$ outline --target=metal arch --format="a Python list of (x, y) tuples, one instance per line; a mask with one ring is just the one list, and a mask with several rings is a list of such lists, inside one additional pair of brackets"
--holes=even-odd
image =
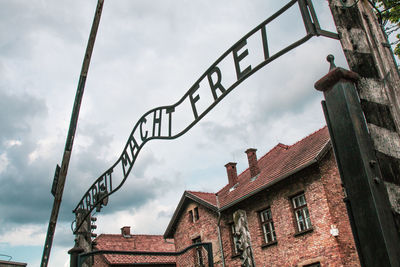
[[(168, 140), (175, 139), (186, 133), (225, 97), (230, 92), (250, 76), (263, 67), (279, 57), (304, 43), (314, 36), (323, 36), (331, 38), (338, 39), (338, 34), (321, 29), (311, 0), (292, 0), (279, 10), (245, 35), (233, 45), (214, 62), (184, 95), (179, 101), (172, 105), (158, 107), (150, 110), (143, 115), (136, 123), (130, 135), (122, 153), (118, 160), (96, 180), (83, 196), (76, 207), (73, 211), (75, 213), (79, 210), (83, 209), (86, 213), (82, 221), (73, 232), (76, 234), (86, 219), (96, 207), (100, 209), (104, 202), (108, 201), (108, 197), (122, 187), (126, 180), (136, 160), (137, 156), (144, 145), (149, 141), (155, 139), (163, 139)], [(306, 35), (295, 42), (272, 55), (269, 54), (266, 25), (282, 14), (296, 3), (298, 3), (303, 21), (306, 31)], [(246, 49), (241, 53), (238, 52), (247, 45), (247, 39), (256, 33), (260, 33), (262, 37), (262, 43), (264, 58), (262, 62), (253, 67), (249, 66), (242, 71), (239, 64), (242, 59), (248, 55), (248, 50)], [(176, 108), (185, 101), (189, 101), (193, 112), (194, 120), (181, 131), (172, 135), (172, 116)], [(221, 83), (222, 75), (217, 65), (229, 55), (233, 55), (237, 79), (230, 87), (224, 88)], [(200, 82), (206, 79), (209, 82), (214, 101), (209, 107), (199, 114), (196, 108), (196, 103), (200, 98), (196, 93)], [(122, 169), (123, 174), (123, 178), (119, 185), (113, 188), (112, 180), (112, 173), (117, 166)], [(169, 117), (168, 133), (165, 135), (161, 135), (161, 122), (162, 114)], [(148, 116), (153, 116), (152, 136), (149, 136), (150, 130), (143, 134), (142, 125), (146, 124)], [(133, 135), (140, 132), (140, 140), (137, 140)], [(215, 82), (211, 76), (217, 74), (217, 81)], [(102, 186), (106, 190), (100, 190)], [(103, 194), (99, 198), (99, 193)]]
[(77, 267), (81, 267), (86, 258), (90, 256), (101, 255), (106, 254), (119, 255), (123, 255), (138, 256), (142, 255), (155, 256), (179, 256), (194, 248), (203, 247), (207, 252), (207, 260), (209, 264), (208, 267), (214, 267), (213, 256), (212, 247), (212, 243), (206, 242), (204, 243), (196, 243), (191, 245), (180, 251), (176, 252), (166, 252), (144, 251), (129, 251), (107, 250), (96, 250), (91, 252), (79, 254), (78, 257)]

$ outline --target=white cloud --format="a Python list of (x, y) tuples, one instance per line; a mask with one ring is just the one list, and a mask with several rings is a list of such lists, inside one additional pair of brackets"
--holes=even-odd
[(23, 143), (19, 140), (7, 140), (5, 143), (7, 148), (11, 147), (16, 146), (21, 146), (22, 144)]
[(16, 246), (31, 245), (29, 246), (43, 245), (43, 241), (45, 237), (45, 233), (47, 228), (46, 226), (41, 226), (34, 224), (23, 224), (25, 225), (20, 225), (12, 228), (7, 231), (3, 232), (0, 236), (1, 243), (7, 243), (12, 246)]
[[(73, 247), (73, 243), (68, 249), (67, 247), (62, 247), (54, 246), (50, 256), (48, 266), (61, 267), (70, 267), (70, 256), (67, 251)], [(38, 260), (37, 264), (31, 265), (34, 266), (40, 266), (40, 262)]]
[(39, 159), (48, 159), (51, 155), (52, 157), (52, 151), (54, 150), (54, 146), (57, 144), (55, 139), (54, 138), (48, 137), (45, 139), (39, 140), (37, 143), (36, 149), (31, 152), (28, 156), (29, 164), (31, 164), (35, 161)]
[(120, 233), (120, 228), (124, 226), (131, 226), (131, 232), (134, 234), (163, 234), (170, 219), (172, 212), (171, 206), (159, 200), (152, 200), (142, 207), (138, 209), (131, 209), (107, 215), (98, 214), (97, 227), (96, 233), (107, 233), (116, 234)]
[(7, 154), (6, 153), (2, 153), (1, 155), (0, 153), (0, 174), (4, 171), (5, 171), (8, 165), (9, 165), (9, 161), (7, 157)]

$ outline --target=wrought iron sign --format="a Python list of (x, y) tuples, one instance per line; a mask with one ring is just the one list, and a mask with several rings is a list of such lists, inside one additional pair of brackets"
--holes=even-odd
[[(73, 212), (85, 211), (87, 216), (96, 208), (99, 212), (102, 206), (107, 204), (108, 196), (117, 191), (123, 185), (132, 169), (140, 151), (147, 142), (154, 139), (174, 139), (184, 134), (200, 120), (230, 92), (242, 82), (258, 70), (277, 58), (305, 42), (314, 36), (325, 36), (331, 38), (338, 39), (338, 34), (321, 29), (311, 0), (292, 0), (278, 11), (248, 33), (238, 41), (215, 61), (184, 95), (178, 102), (172, 105), (154, 108), (143, 115), (135, 125), (130, 135), (121, 155), (115, 163), (98, 178), (87, 191), (79, 202)], [(277, 52), (271, 55), (268, 44), (268, 24), (297, 3), (299, 7), (306, 34), (298, 40)], [(249, 64), (246, 58), (252, 56), (247, 42), (251, 39), (256, 39), (260, 42), (257, 47), (263, 51), (256, 51), (256, 54), (261, 55), (257, 64)], [(181, 116), (183, 106), (188, 107), (191, 112), (182, 126), (173, 127), (178, 121), (182, 124)], [(230, 70), (234, 73), (233, 78), (227, 79), (226, 63), (231, 63)], [(74, 229), (75, 234), (83, 222)], [(292, 23), (299, 23), (297, 20)]]

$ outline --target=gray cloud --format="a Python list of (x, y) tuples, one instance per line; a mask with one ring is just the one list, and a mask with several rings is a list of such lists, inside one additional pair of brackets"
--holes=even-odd
[(7, 158), (8, 164), (0, 175), (0, 180), (2, 185), (0, 188), (0, 205), (1, 213), (6, 215), (4, 220), (9, 221), (14, 221), (20, 223), (24, 222), (37, 221), (39, 213), (43, 215), (42, 211), (48, 202), (41, 191), (44, 187), (48, 188), (46, 181), (48, 164), (41, 165), (29, 164), (29, 154), (37, 148), (36, 142), (33, 136), (33, 132), (34, 124), (38, 122), (38, 117), (47, 117), (47, 109), (44, 100), (32, 96), (27, 94), (19, 95), (11, 95), (4, 92), (4, 90), (0, 90), (0, 132), (2, 133), (0, 137), (0, 152)]
[(47, 112), (44, 100), (27, 94), (19, 95), (15, 95), (7, 94), (4, 88), (0, 88), (0, 130), (1, 134), (0, 139), (0, 147), (3, 142), (11, 138), (18, 140), (30, 133), (31, 129), (31, 120), (38, 116), (45, 116)]

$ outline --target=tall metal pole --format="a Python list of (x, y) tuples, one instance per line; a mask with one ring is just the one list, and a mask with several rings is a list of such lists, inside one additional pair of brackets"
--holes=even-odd
[(43, 253), (41, 264), (41, 267), (47, 267), (55, 231), (57, 221), (61, 202), (67, 173), (77, 125), (82, 98), (89, 67), (91, 57), (99, 24), (103, 6), (104, 0), (98, 0), (97, 6), (88, 42), (83, 62), (76, 94), (73, 108), (66, 143), (62, 160), (60, 172), (58, 177), (55, 177), (55, 182), (54, 201), (47, 232)]

